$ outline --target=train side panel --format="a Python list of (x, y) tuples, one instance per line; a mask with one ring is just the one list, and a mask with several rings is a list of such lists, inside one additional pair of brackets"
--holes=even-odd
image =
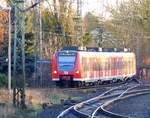
[[(60, 53), (63, 53), (69, 56), (69, 54), (76, 54), (74, 69), (72, 70), (59, 70), (58, 52), (53, 56), (52, 73), (52, 80), (55, 81), (65, 80), (70, 81), (70, 80), (75, 82), (76, 81), (88, 82), (101, 81), (105, 81), (121, 79), (128, 78), (134, 76), (136, 73), (136, 66), (135, 57), (134, 53), (114, 52), (89, 52), (75, 51), (77, 52), (68, 51), (67, 53), (64, 51), (60, 51)], [(64, 63), (68, 62), (67, 61), (67, 58), (65, 57), (66, 59)], [(64, 64), (64, 66), (68, 66), (66, 65)]]

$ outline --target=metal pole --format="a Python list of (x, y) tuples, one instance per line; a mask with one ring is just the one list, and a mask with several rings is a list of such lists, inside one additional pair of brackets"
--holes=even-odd
[(23, 79), (23, 84), (21, 92), (21, 104), (22, 108), (25, 108), (25, 75), (26, 77), (25, 72), (25, 38), (24, 31), (25, 33), (24, 19), (24, 0), (22, 2), (22, 25), (21, 23), (22, 31), (22, 65)]
[(25, 48), (24, 50), (25, 46), (25, 38), (24, 33), (25, 29), (24, 22), (24, 1), (22, 1), (22, 58), (23, 72), (23, 88), (25, 84)]
[[(17, 9), (18, 5), (18, 3), (19, 2), (15, 1), (15, 9), (14, 22), (14, 55), (13, 68), (13, 76), (16, 80), (16, 59), (17, 57), (16, 52), (17, 38), (17, 32), (18, 34), (17, 30), (18, 31), (17, 27), (18, 19), (18, 7)], [(16, 81), (14, 86), (16, 87)]]
[(13, 59), (13, 78), (15, 79), (13, 93), (13, 104), (16, 108), (17, 103), (16, 94), (17, 90), (16, 92), (16, 84), (17, 86), (16, 79), (16, 63), (17, 55), (16, 51), (17, 41), (17, 36), (18, 30), (17, 26), (18, 20), (18, 1), (15, 1), (15, 7), (14, 22), (14, 48), (13, 53), (14, 51), (13, 57), (14, 61)]
[(40, 60), (42, 60), (42, 55), (43, 57), (42, 52), (42, 24), (41, 11), (41, 4), (39, 4), (39, 17), (40, 29)]
[(9, 11), (9, 38), (8, 51), (8, 89), (10, 93), (11, 91), (11, 8)]
[[(40, 61), (42, 62), (42, 56), (43, 58), (42, 53), (42, 24), (41, 11), (41, 4), (39, 4), (39, 26), (40, 30), (39, 28), (40, 32), (39, 31), (40, 35), (39, 39), (40, 37), (39, 45), (40, 43), (39, 47), (40, 45), (40, 53), (39, 51), (40, 55)], [(40, 75), (41, 87), (43, 86), (43, 82), (42, 71), (42, 64), (41, 62), (40, 64)]]

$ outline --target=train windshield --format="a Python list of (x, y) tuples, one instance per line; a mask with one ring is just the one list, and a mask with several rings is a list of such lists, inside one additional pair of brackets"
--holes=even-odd
[(58, 69), (64, 71), (70, 71), (74, 70), (75, 65), (76, 55), (74, 54), (66, 54), (68, 55), (63, 54), (65, 55), (59, 54), (58, 59), (58, 65), (59, 63)]

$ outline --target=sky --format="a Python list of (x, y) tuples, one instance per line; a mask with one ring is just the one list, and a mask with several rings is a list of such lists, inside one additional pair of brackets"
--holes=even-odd
[[(84, 15), (88, 12), (91, 12), (96, 15), (99, 16), (100, 15), (106, 18), (107, 18), (111, 15), (107, 12), (106, 7), (109, 3), (110, 4), (114, 6), (115, 6), (115, 4), (120, 2), (124, 0), (82, 0), (82, 16), (86, 16)], [(0, 5), (2, 6), (6, 6), (4, 5), (5, 1), (5, 0), (0, 0)], [(51, 1), (53, 0), (48, 0)]]
[(0, 0), (0, 6), (5, 6), (5, 0)]
[(106, 9), (106, 7), (108, 4), (114, 6), (117, 4), (115, 3), (119, 3), (124, 0), (82, 0), (82, 12), (83, 16), (88, 12), (90, 11), (91, 12), (98, 16), (100, 15), (106, 18), (110, 16), (110, 15)]

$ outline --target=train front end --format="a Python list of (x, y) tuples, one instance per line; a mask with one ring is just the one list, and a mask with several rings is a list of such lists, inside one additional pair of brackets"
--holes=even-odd
[(80, 74), (79, 68), (78, 57), (78, 52), (76, 51), (60, 51), (56, 52), (56, 53), (53, 58), (52, 69), (52, 81), (55, 81), (57, 83), (62, 84), (67, 82), (72, 83), (73, 83), (73, 82), (75, 78), (80, 78), (81, 75)]

